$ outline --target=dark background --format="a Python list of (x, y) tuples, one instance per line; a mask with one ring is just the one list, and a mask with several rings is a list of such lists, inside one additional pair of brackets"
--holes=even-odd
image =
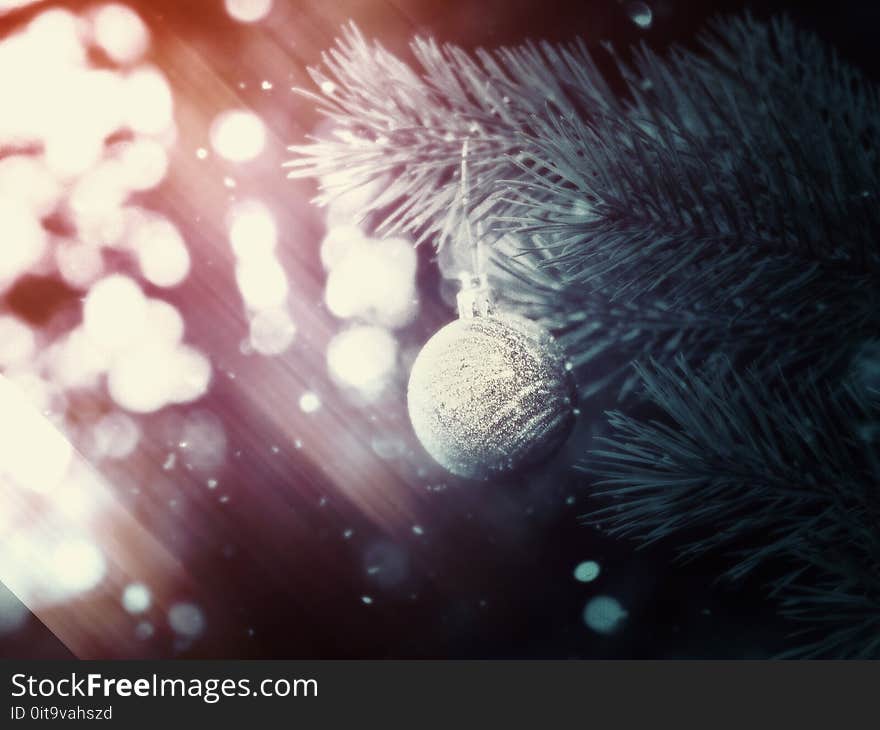
[[(191, 572), (201, 580), (209, 629), (200, 641), (183, 647), (162, 627), (144, 652), (154, 656), (246, 658), (579, 658), (766, 657), (782, 649), (791, 626), (781, 621), (765, 595), (761, 575), (736, 585), (715, 582), (726, 563), (709, 555), (683, 566), (674, 560), (673, 545), (637, 550), (632, 543), (610, 539), (577, 519), (590, 505), (589, 491), (567, 467), (589, 447), (590, 434), (600, 429), (605, 402), (586, 403), (579, 434), (556, 461), (539, 473), (498, 485), (470, 485), (432, 471), (427, 481), (445, 489), (431, 492), (411, 472), (388, 470), (388, 500), (393, 503), (398, 489), (413, 495), (423, 535), (414, 535), (410, 525), (376, 519), (327, 475), (322, 459), (290, 448), (274, 459), (257, 446), (284, 438), (272, 413), (286, 404), (283, 393), (294, 365), (284, 359), (250, 367), (235, 383), (222, 379), (209, 396), (212, 409), (224, 415), (231, 447), (245, 454), (228, 467), (223, 480), (261, 498), (236, 500), (234, 509), (221, 510), (192, 498), (185, 522), (134, 503), (131, 508), (165, 543), (179, 550)], [(518, 43), (526, 39), (566, 40), (580, 34), (592, 45), (608, 39), (621, 49), (641, 41), (659, 50), (674, 42), (690, 45), (712, 15), (748, 10), (760, 18), (784, 11), (837, 47), (841, 55), (877, 77), (876, 39), (880, 7), (852, 0), (832, 4), (650, 1), (655, 18), (649, 30), (639, 29), (628, 16), (632, 3), (535, 0), (348, 2), (277, 0), (273, 24), (256, 29), (231, 22), (218, 0), (130, 2), (151, 28), (156, 63), (166, 71), (176, 92), (182, 140), (202, 138), (209, 118), (233, 96), (262, 114), (276, 142), (254, 173), (267, 196), (286, 211), (285, 225), (299, 243), (285, 253), (287, 265), (303, 272), (299, 307), (326, 323), (333, 319), (323, 311), (318, 243), (322, 234), (321, 216), (307, 205), (315, 185), (286, 181), (280, 168), (286, 143), (298, 142), (319, 122), (309, 104), (289, 94), (268, 97), (258, 91), (260, 78), (286, 78), (284, 86), (309, 84), (304, 67), (316, 63), (342, 23), (353, 18), (367, 35), (407, 57), (407, 40), (416, 32), (472, 48)], [(199, 344), (231, 369), (240, 365), (224, 334), (242, 324), (216, 293), (229, 288), (229, 271), (196, 269), (194, 283), (178, 301)], [(192, 162), (180, 159), (151, 203), (179, 221), (195, 249), (209, 251), (221, 234), (211, 214), (220, 204), (215, 182), (193, 185)], [(440, 281), (429, 250), (420, 250), (421, 318), (404, 334), (417, 344), (453, 316), (439, 297)], [(32, 620), (24, 630), (0, 640), (0, 656), (31, 657), (66, 656), (68, 651), (39, 623)], [(612, 636), (600, 636), (583, 625), (582, 610), (591, 595), (614, 595), (629, 613), (623, 627)], [(339, 460), (350, 458), (351, 440), (370, 440), (370, 414), (340, 405), (323, 438), (340, 442)], [(49, 287), (22, 293), (14, 306), (34, 320), (78, 294)], [(46, 6), (87, 7), (87, 2), (44, 3), (0, 19), (0, 32), (10, 32)], [(575, 565), (586, 559), (599, 561), (603, 573), (594, 584), (577, 583), (571, 575)], [(305, 331), (302, 357), (320, 371), (324, 342)], [(280, 401), (247, 389), (249, 379), (277, 384)], [(398, 404), (380, 403), (381, 415), (405, 429), (405, 415)], [(365, 569), (378, 562), (393, 580), (378, 583)], [(204, 67), (214, 72), (209, 84), (199, 73)], [(368, 607), (359, 600), (363, 594), (375, 599)], [(168, 485), (187, 498), (184, 485)], [(111, 475), (118, 485), (127, 475)]]

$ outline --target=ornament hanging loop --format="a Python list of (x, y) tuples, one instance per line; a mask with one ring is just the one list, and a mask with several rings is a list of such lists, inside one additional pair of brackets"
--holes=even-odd
[(488, 283), (486, 275), (482, 274), (475, 275), (463, 274), (461, 278), (461, 289), (457, 295), (457, 303), (458, 315), (460, 319), (467, 319), (480, 316), (486, 317), (492, 315), (494, 311), (494, 303)]

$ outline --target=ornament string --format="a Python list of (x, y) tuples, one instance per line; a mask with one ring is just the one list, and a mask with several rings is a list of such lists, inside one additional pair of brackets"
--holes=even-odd
[(460, 192), (467, 244), (471, 252), (472, 274), (478, 279), (484, 274), (482, 256), (482, 243), (479, 237), (475, 238), (470, 217), (470, 189), (468, 171), (469, 140), (466, 136), (463, 143), (461, 153)]
[(457, 296), (459, 316), (463, 318), (490, 314), (493, 308), (492, 299), (484, 269), (482, 242), (482, 236), (478, 233), (475, 237), (470, 217), (470, 188), (468, 172), (469, 138), (463, 140), (461, 155), (460, 186), (461, 214), (464, 220), (465, 236), (471, 259), (471, 271), (461, 273), (462, 289)]

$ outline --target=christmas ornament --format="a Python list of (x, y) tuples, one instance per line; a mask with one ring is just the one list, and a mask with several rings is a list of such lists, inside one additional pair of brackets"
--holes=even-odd
[[(463, 288), (458, 297), (459, 319), (445, 326), (430, 339), (414, 361), (408, 387), (408, 410), (415, 433), (428, 453), (447, 470), (462, 477), (484, 479), (522, 467), (534, 465), (551, 455), (568, 436), (574, 421), (574, 386), (562, 352), (551, 335), (537, 324), (517, 315), (496, 313), (485, 274), (478, 273), (463, 278)], [(462, 152), (462, 206), (467, 209), (466, 163), (467, 141)], [(475, 266), (479, 271), (481, 257), (466, 220), (466, 228)]]
[(454, 474), (472, 479), (484, 479), (519, 468), (537, 464), (552, 454), (568, 436), (574, 421), (574, 388), (561, 351), (551, 336), (535, 323), (519, 316), (493, 313), (489, 307), (475, 313), (469, 306), (475, 297), (486, 296), (484, 279), (482, 285), (466, 289), (459, 295), (460, 318), (445, 326), (431, 338), (418, 355), (411, 372), (408, 390), (408, 410), (415, 433), (426, 450), (437, 462)]

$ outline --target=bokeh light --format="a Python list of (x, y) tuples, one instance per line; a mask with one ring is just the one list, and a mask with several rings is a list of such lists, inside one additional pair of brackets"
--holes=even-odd
[(132, 614), (142, 614), (150, 608), (152, 601), (152, 597), (148, 587), (141, 583), (133, 583), (126, 586), (122, 595), (122, 604), (126, 611)]
[(0, 159), (0, 200), (11, 201), (30, 210), (39, 219), (48, 214), (55, 208), (62, 193), (62, 186), (41, 158), (23, 155), (10, 155)]
[(587, 604), (584, 610), (583, 618), (586, 625), (595, 632), (604, 635), (615, 633), (621, 626), (628, 614), (615, 598), (607, 596), (598, 596), (591, 599)]
[(136, 625), (134, 634), (137, 639), (141, 641), (146, 641), (153, 637), (155, 633), (155, 628), (151, 622), (147, 621), (141, 621)]
[(183, 338), (185, 326), (183, 318), (179, 311), (168, 302), (158, 299), (148, 299), (147, 304), (147, 319), (145, 331), (141, 334), (141, 342), (145, 343), (149, 342), (171, 346), (179, 344)]
[(293, 342), (296, 334), (296, 327), (286, 310), (277, 308), (258, 311), (251, 320), (249, 331), (249, 341), (254, 350), (263, 355), (277, 355), (286, 351)]
[(177, 443), (187, 468), (200, 472), (212, 472), (221, 466), (226, 458), (227, 442), (226, 431), (220, 419), (212, 413), (204, 410), (195, 410), (186, 415), (177, 438)]
[(240, 259), (265, 259), (274, 255), (278, 235), (276, 222), (271, 212), (266, 205), (259, 201), (253, 200), (245, 200), (235, 205), (231, 210), (229, 216), (229, 239), (234, 254)]
[(229, 110), (218, 115), (211, 125), (210, 134), (211, 146), (217, 154), (226, 159), (235, 162), (244, 162), (255, 158), (263, 151), (266, 141), (266, 131), (265, 126), (260, 118), (252, 112), (244, 110)]
[(370, 581), (380, 586), (388, 588), (399, 585), (406, 579), (409, 571), (409, 559), (405, 550), (399, 545), (384, 541), (380, 541), (367, 547), (364, 554), (363, 561), (365, 573)]
[(132, 234), (130, 244), (136, 254), (143, 277), (152, 284), (161, 287), (171, 287), (179, 285), (189, 273), (191, 263), (188, 249), (177, 227), (164, 218), (156, 217), (141, 221)]
[(133, 131), (149, 135), (157, 135), (166, 131), (173, 123), (173, 100), (170, 87), (164, 75), (153, 67), (137, 68), (126, 77), (122, 91), (124, 102), (125, 122)]
[(123, 205), (128, 193), (123, 184), (123, 169), (119, 163), (108, 161), (95, 167), (80, 177), (72, 188), (67, 204), (81, 240), (92, 245), (103, 246), (113, 246), (119, 242), (125, 231), (125, 220)]
[(86, 296), (83, 307), (83, 325), (86, 335), (99, 347), (109, 352), (117, 352), (136, 342), (141, 335), (147, 318), (147, 299), (136, 282), (129, 277), (119, 274), (114, 274), (101, 280), (92, 287)]
[(109, 353), (87, 335), (81, 326), (71, 331), (48, 349), (46, 357), (52, 379), (60, 387), (66, 389), (94, 388), (99, 378), (106, 370), (109, 365)]
[(0, 237), (3, 241), (3, 254), (0, 258), (0, 287), (14, 280), (35, 264), (44, 253), (48, 240), (46, 232), (32, 211), (17, 204), (13, 200), (0, 198)]
[(184, 345), (176, 347), (167, 344), (155, 342), (126, 351), (114, 359), (108, 374), (108, 388), (110, 396), (123, 409), (137, 413), (148, 413), (157, 411), (170, 404), (190, 402), (202, 396), (207, 390), (211, 376), (211, 366), (206, 357), (195, 349)]
[(360, 228), (349, 223), (329, 227), (321, 243), (320, 249), (321, 261), (325, 268), (330, 271), (339, 263), (344, 261), (349, 251), (365, 242), (367, 238)]
[(204, 632), (206, 625), (205, 617), (201, 609), (197, 605), (190, 603), (177, 603), (170, 608), (168, 614), (168, 622), (174, 632), (184, 637), (191, 639), (197, 638)]
[(335, 315), (342, 318), (358, 318), (390, 328), (400, 327), (410, 322), (417, 312), (415, 283), (416, 257), (411, 243), (402, 239), (354, 242), (335, 264), (328, 275), (325, 298), (328, 309)]
[(173, 349), (171, 354), (170, 367), (175, 374), (171, 382), (173, 386), (170, 395), (170, 403), (180, 404), (192, 402), (202, 397), (207, 391), (211, 381), (212, 369), (209, 359), (205, 354), (191, 346), (183, 345)]
[(651, 27), (653, 20), (653, 14), (651, 9), (646, 3), (639, 1), (632, 1), (627, 3), (626, 10), (628, 15), (635, 25), (642, 29), (647, 29)]
[(121, 63), (130, 63), (141, 57), (148, 48), (150, 40), (148, 30), (136, 12), (124, 5), (113, 3), (98, 7), (92, 18), (95, 43), (114, 61)]
[(116, 158), (121, 164), (121, 181), (128, 189), (136, 191), (147, 190), (153, 188), (163, 180), (167, 172), (169, 162), (167, 153), (164, 146), (156, 140), (146, 137), (138, 137), (133, 140), (125, 142), (117, 146), (117, 154)]
[(398, 346), (397, 341), (389, 331), (381, 327), (364, 325), (350, 328), (334, 336), (328, 347), (327, 358), (329, 372), (341, 385), (353, 388), (368, 396), (380, 392), (396, 369)]
[(577, 581), (586, 583), (594, 581), (600, 575), (600, 567), (598, 563), (594, 561), (584, 561), (577, 565), (574, 571), (574, 576)]
[(105, 575), (106, 569), (106, 563), (103, 555), (99, 548), (92, 542), (86, 539), (76, 539), (64, 541), (57, 545), (52, 553), (52, 558), (57, 586), (63, 593), (76, 594), (87, 591), (95, 587)]
[(136, 448), (141, 436), (141, 429), (135, 420), (126, 414), (118, 412), (112, 412), (102, 416), (92, 429), (96, 458), (123, 459), (128, 457)]
[(106, 576), (107, 564), (103, 553), (96, 543), (87, 536), (64, 529), (59, 530), (59, 525), (44, 524), (42, 529), (33, 530), (19, 529), (6, 537), (0, 544), (0, 564), (3, 568), (3, 583), (27, 605), (35, 610), (60, 603), (96, 588)]
[(83, 243), (76, 241), (63, 241), (56, 246), (54, 254), (55, 264), (63, 280), (72, 287), (79, 289), (87, 288), (104, 274), (104, 262), (101, 247), (87, 243)]
[(252, 23), (263, 19), (268, 15), (272, 8), (273, 0), (224, 0), (226, 10), (232, 18), (240, 22), (247, 23)]
[(283, 306), (287, 298), (289, 287), (285, 272), (281, 265), (274, 259), (270, 258), (250, 259), (240, 262), (236, 268), (236, 280), (243, 299), (246, 305), (253, 310), (261, 310), (276, 309)]

